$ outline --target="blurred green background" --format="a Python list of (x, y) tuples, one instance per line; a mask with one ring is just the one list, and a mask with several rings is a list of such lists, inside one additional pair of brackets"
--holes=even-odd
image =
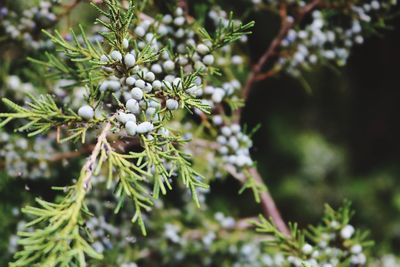
[[(385, 31), (382, 35), (369, 38), (364, 45), (355, 48), (346, 68), (336, 70), (328, 65), (304, 76), (313, 91), (308, 94), (300, 82), (284, 75), (258, 84), (253, 90), (245, 109), (243, 122), (251, 128), (261, 122), (261, 128), (255, 136), (254, 156), (275, 200), (286, 220), (297, 221), (303, 226), (317, 222), (321, 215), (324, 203), (329, 203), (337, 207), (344, 198), (352, 201), (355, 211), (354, 224), (371, 230), (371, 235), (377, 244), (373, 253), (400, 253), (400, 127), (399, 122), (400, 106), (400, 19), (395, 19), (392, 23), (393, 29)], [(250, 39), (252, 59), (257, 60), (273, 36), (273, 32), (266, 32), (266, 26), (277, 22), (264, 16), (255, 16), (257, 24), (254, 34)]]

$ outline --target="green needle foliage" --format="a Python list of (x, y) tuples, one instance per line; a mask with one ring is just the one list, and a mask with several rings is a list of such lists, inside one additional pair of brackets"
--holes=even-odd
[(28, 123), (16, 129), (19, 131), (29, 131), (29, 136), (33, 136), (44, 133), (56, 126), (64, 125), (69, 123), (81, 121), (81, 118), (71, 110), (68, 110), (68, 113), (64, 113), (62, 109), (58, 107), (50, 95), (43, 95), (38, 97), (30, 96), (32, 102), (28, 102), (27, 107), (22, 107), (7, 99), (6, 98), (2, 99), (4, 104), (14, 111), (16, 113), (0, 113), (0, 118), (6, 118), (0, 123), (0, 127), (4, 127), (8, 123), (16, 119), (24, 119), (28, 120)]
[[(166, 108), (161, 108), (155, 115), (155, 132), (151, 139), (142, 133), (138, 140), (142, 146), (142, 152), (119, 153), (107, 140), (112, 132), (120, 128), (116, 118), (125, 107), (114, 93), (99, 91), (98, 81), (108, 77), (109, 73), (103, 69), (104, 63), (99, 60), (105, 49), (124, 52), (123, 42), (129, 36), (129, 28), (134, 18), (135, 8), (132, 0), (127, 10), (121, 7), (118, 1), (106, 1), (106, 12), (96, 7), (104, 18), (96, 21), (108, 30), (101, 35), (105, 38), (105, 45), (91, 43), (80, 26), (80, 38), (72, 31), (72, 42), (66, 41), (58, 31), (53, 34), (45, 32), (64, 55), (64, 62), (49, 54), (47, 62), (32, 60), (45, 66), (56, 73), (53, 77), (79, 78), (76, 82), (85, 86), (88, 91), (88, 102), (95, 107), (103, 107), (102, 114), (87, 121), (70, 109), (64, 111), (58, 107), (55, 100), (49, 95), (35, 97), (31, 95), (31, 101), (24, 106), (18, 105), (7, 99), (2, 100), (14, 113), (0, 113), (0, 118), (5, 118), (1, 123), (1, 127), (16, 119), (21, 119), (28, 122), (16, 130), (29, 132), (29, 136), (43, 134), (60, 126), (67, 132), (67, 136), (60, 141), (80, 140), (85, 144), (87, 132), (91, 129), (99, 135), (95, 148), (83, 168), (76, 184), (66, 189), (67, 195), (57, 204), (38, 199), (39, 208), (27, 207), (24, 212), (35, 217), (27, 226), (29, 230), (20, 233), (22, 250), (15, 255), (16, 260), (11, 266), (87, 266), (87, 257), (100, 259), (101, 255), (95, 252), (88, 242), (88, 236), (82, 235), (85, 218), (91, 216), (85, 204), (85, 198), (91, 186), (92, 176), (101, 174), (104, 169), (108, 169), (108, 187), (112, 189), (119, 202), (114, 212), (119, 212), (127, 198), (132, 202), (134, 208), (132, 222), (138, 223), (143, 234), (147, 235), (142, 212), (151, 210), (153, 199), (157, 199), (160, 193), (165, 194), (172, 189), (170, 179), (177, 176), (190, 191), (196, 204), (200, 206), (197, 196), (197, 188), (208, 188), (202, 176), (191, 167), (191, 158), (180, 150), (187, 141), (176, 134), (165, 135), (156, 133), (158, 129), (163, 129), (173, 116), (172, 112)], [(180, 106), (189, 110), (197, 109), (207, 113), (210, 107), (186, 92), (193, 87), (198, 71), (187, 75), (182, 75), (182, 82), (177, 84), (164, 83), (165, 90), (157, 95), (153, 93), (146, 94), (145, 99), (149, 100), (159, 98), (167, 99), (172, 98), (179, 100)], [(149, 45), (140, 50), (137, 48), (136, 66), (141, 66), (158, 59), (159, 55), (152, 50)], [(112, 64), (120, 74), (130, 75), (130, 70), (116, 61)], [(152, 196), (147, 188), (153, 184)], [(170, 166), (168, 170), (165, 166), (166, 162)], [(101, 128), (100, 133), (94, 128)]]
[(260, 215), (259, 221), (254, 223), (256, 227), (256, 231), (260, 233), (266, 234), (270, 237), (265, 241), (266, 245), (266, 249), (277, 249), (282, 252), (288, 257), (288, 261), (292, 263), (300, 263), (306, 266), (312, 266), (323, 263), (336, 262), (338, 267), (351, 266), (351, 262), (355, 262), (355, 258), (354, 254), (361, 253), (362, 249), (370, 248), (374, 243), (368, 239), (368, 231), (355, 230), (350, 221), (352, 213), (349, 201), (345, 203), (338, 211), (333, 209), (328, 205), (325, 206), (325, 213), (321, 224), (314, 226), (310, 226), (308, 229), (302, 230), (298, 228), (297, 224), (289, 224), (290, 230), (290, 234), (286, 235), (280, 232), (271, 221), (267, 220)]
[[(100, 259), (103, 257), (92, 248), (81, 234), (85, 216), (89, 216), (90, 214), (85, 205), (85, 197), (90, 186), (90, 180), (93, 174), (93, 169), (97, 166), (99, 157), (102, 153), (103, 148), (106, 143), (106, 137), (111, 125), (109, 122), (104, 128), (90, 157), (82, 169), (78, 180), (75, 185), (62, 189), (67, 191), (67, 195), (58, 203), (51, 203), (37, 198), (39, 208), (29, 206), (23, 210), (26, 214), (36, 217), (26, 225), (27, 231), (19, 233), (22, 239), (19, 242), (24, 249), (15, 254), (16, 261), (10, 264), (13, 266), (87, 266), (86, 257)], [(30, 227), (40, 227), (29, 232)]]
[(229, 14), (228, 23), (223, 25), (222, 21), (217, 25), (214, 36), (209, 33), (203, 28), (199, 28), (199, 32), (202, 37), (212, 42), (214, 50), (223, 47), (228, 44), (236, 41), (240, 39), (244, 35), (252, 34), (250, 30), (254, 27), (255, 23), (254, 21), (244, 24), (238, 22), (233, 19), (233, 14), (232, 12)]

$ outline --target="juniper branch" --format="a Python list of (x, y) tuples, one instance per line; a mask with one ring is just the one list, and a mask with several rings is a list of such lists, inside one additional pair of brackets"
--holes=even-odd
[(0, 123), (0, 127), (3, 127), (14, 119), (23, 119), (29, 121), (24, 125), (16, 129), (19, 131), (29, 131), (29, 136), (32, 136), (44, 133), (55, 127), (67, 124), (73, 122), (78, 122), (82, 120), (78, 115), (70, 110), (68, 112), (64, 112), (61, 108), (58, 107), (53, 99), (50, 95), (42, 95), (38, 97), (30, 96), (32, 102), (27, 103), (27, 107), (23, 107), (5, 98), (2, 99), (3, 103), (12, 110), (15, 112), (13, 113), (0, 113), (0, 118), (6, 118)]
[[(89, 244), (81, 235), (80, 230), (82, 226), (83, 217), (89, 213), (85, 205), (85, 197), (90, 187), (90, 181), (95, 169), (99, 156), (103, 150), (103, 146), (106, 141), (107, 135), (111, 128), (111, 123), (109, 120), (104, 127), (90, 156), (81, 170), (79, 179), (75, 185), (67, 188), (68, 194), (60, 203), (51, 203), (37, 198), (40, 208), (28, 207), (22, 211), (36, 218), (26, 225), (28, 231), (18, 233), (22, 238), (19, 244), (23, 246), (23, 250), (17, 252), (15, 256), (16, 260), (9, 265), (15, 267), (34, 266), (72, 266), (76, 265), (81, 266), (87, 266), (87, 257), (98, 259), (103, 258)], [(29, 227), (38, 227), (43, 225), (43, 228), (37, 229), (32, 232), (29, 231)]]
[[(280, 46), (284, 38), (287, 34), (290, 29), (297, 23), (301, 22), (305, 15), (314, 9), (320, 2), (320, 0), (313, 0), (301, 9), (298, 14), (297, 21), (293, 22), (289, 22), (287, 19), (287, 8), (286, 4), (282, 3), (280, 9), (281, 24), (281, 28), (278, 34), (265, 51), (263, 55), (259, 59), (257, 63), (253, 66), (251, 71), (247, 79), (245, 86), (242, 91), (242, 95), (245, 100), (248, 96), (252, 87), (256, 81), (264, 79), (271, 76), (271, 72), (266, 72), (265, 74), (261, 74), (263, 68), (276, 52)], [(273, 74), (276, 74), (276, 70), (273, 70)]]

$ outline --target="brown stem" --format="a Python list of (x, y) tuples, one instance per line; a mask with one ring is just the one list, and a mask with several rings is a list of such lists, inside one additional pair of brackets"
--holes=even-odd
[[(288, 21), (287, 11), (287, 7), (284, 3), (280, 6), (281, 28), (278, 34), (271, 43), (259, 60), (253, 67), (249, 75), (246, 83), (241, 94), (246, 101), (255, 82), (274, 76), (280, 70), (275, 68), (264, 73), (262, 73), (262, 69), (277, 52), (288, 32), (295, 24), (301, 22), (305, 15), (315, 8), (320, 2), (320, 0), (314, 0), (302, 8), (299, 12), (295, 22)], [(289, 236), (290, 232), (277, 207), (271, 195), (268, 190), (264, 190), (260, 195), (262, 207), (266, 216), (271, 218), (279, 230)], [(256, 168), (251, 168), (250, 172), (253, 178), (261, 185), (265, 185), (261, 175)], [(242, 110), (238, 110), (237, 114), (237, 120), (240, 120)]]
[[(247, 99), (253, 86), (257, 79), (257, 77), (262, 70), (263, 67), (267, 62), (274, 54), (289, 30), (292, 26), (292, 23), (288, 22), (287, 17), (287, 5), (282, 4), (280, 8), (281, 28), (277, 36), (266, 50), (257, 63), (252, 69), (249, 75), (246, 83), (242, 91), (242, 95), (245, 100)], [(278, 230), (287, 235), (289, 235), (289, 230), (278, 209), (272, 197), (267, 189), (260, 193), (261, 204), (263, 209), (264, 216), (270, 217), (277, 227)], [(266, 188), (265, 184), (262, 178), (256, 168), (250, 169), (250, 173), (257, 182), (258, 183)], [(242, 109), (239, 109), (236, 115), (237, 120), (239, 121), (241, 116)], [(264, 75), (269, 77), (275, 74), (275, 70), (273, 70)]]
[(255, 82), (261, 80), (271, 77), (271, 70), (263, 74), (261, 73), (263, 68), (268, 62), (277, 52), (278, 48), (280, 47), (283, 40), (286, 36), (289, 30), (297, 23), (301, 22), (306, 14), (307, 14), (311, 11), (319, 4), (321, 0), (314, 0), (308, 4), (301, 9), (298, 14), (295, 22), (289, 22), (287, 14), (287, 6), (284, 4), (281, 5), (280, 10), (281, 24), (281, 28), (278, 34), (264, 53), (253, 67), (249, 75), (246, 83), (242, 93), (243, 98), (247, 99), (250, 92)]
[(271, 57), (272, 57), (276, 50), (280, 45), (282, 41), (285, 37), (287, 33), (292, 26), (292, 23), (288, 22), (287, 17), (287, 6), (283, 3), (280, 8), (281, 28), (278, 34), (260, 58), (257, 63), (253, 66), (252, 70), (249, 75), (246, 83), (242, 93), (243, 99), (247, 99), (254, 83), (256, 80), (256, 76), (261, 72), (263, 67)]
[(262, 74), (257, 75), (255, 78), (256, 81), (259, 81), (267, 79), (276, 75), (280, 70), (279, 68), (274, 68), (276, 69), (273, 69)]
[(178, 2), (178, 6), (183, 9), (184, 12), (186, 16), (189, 14), (189, 10), (188, 5), (186, 0), (179, 0)]
[[(278, 209), (263, 180), (260, 174), (256, 168), (250, 168), (249, 171), (251, 175), (259, 185), (263, 185), (265, 189), (260, 193), (260, 197), (261, 205), (263, 210), (264, 216), (271, 218), (275, 224), (278, 230), (284, 234), (289, 235), (290, 232)], [(248, 178), (246, 178), (244, 174), (236, 172), (236, 169), (232, 166), (228, 165), (224, 167), (228, 173), (244, 184)]]
[(56, 154), (48, 161), (52, 162), (56, 162), (67, 159), (75, 158), (84, 154), (90, 153), (93, 150), (94, 146), (92, 145), (85, 145), (87, 146), (83, 146), (80, 150), (74, 151), (70, 151)]
[[(63, 160), (74, 158), (87, 154), (91, 153), (94, 149), (94, 145), (92, 144), (87, 144), (89, 145), (82, 146), (82, 148), (78, 150), (74, 151), (69, 151), (56, 154), (48, 161), (52, 162), (57, 162)], [(131, 149), (135, 149), (140, 143), (138, 139), (136, 138), (130, 138), (129, 140), (123, 139), (116, 141), (113, 142), (113, 149), (120, 152), (126, 152), (126, 150)]]
[(93, 175), (97, 159), (105, 142), (106, 142), (107, 136), (112, 126), (111, 120), (112, 122), (113, 118), (113, 116), (106, 124), (103, 129), (98, 138), (97, 137), (97, 142), (93, 149), (93, 150), (89, 158), (85, 164), (82, 170), (86, 173), (83, 179), (83, 184), (85, 189), (87, 190), (89, 186), (91, 178)]
[[(261, 191), (260, 195), (262, 207), (264, 211), (264, 213), (270, 216), (278, 229), (279, 230), (284, 234), (288, 235), (291, 233), (290, 232), (277, 207), (271, 195), (268, 190), (268, 189)], [(252, 168), (251, 167), (250, 172), (252, 176), (256, 181), (256, 182), (260, 184), (264, 184), (264, 182), (260, 174), (256, 168)]]

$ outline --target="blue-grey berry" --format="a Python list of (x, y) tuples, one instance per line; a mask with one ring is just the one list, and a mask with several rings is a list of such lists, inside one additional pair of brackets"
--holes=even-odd
[(121, 87), (121, 86), (120, 82), (115, 80), (110, 80), (112, 81), (108, 81), (108, 88), (110, 88), (112, 90), (116, 91), (120, 89)]
[(138, 126), (137, 125), (134, 121), (128, 121), (125, 125), (126, 132), (131, 136), (135, 136), (136, 135)]
[(161, 105), (158, 101), (152, 100), (149, 101), (149, 106), (154, 108), (159, 109)]
[(217, 141), (220, 145), (224, 145), (227, 144), (227, 140), (225, 136), (220, 135), (220, 136), (217, 137)]
[(210, 55), (206, 55), (203, 59), (203, 63), (206, 65), (211, 65), (213, 64), (215, 60), (213, 55), (209, 54)]
[(100, 61), (104, 62), (108, 62), (108, 57), (105, 55), (101, 55), (100, 60)]
[(124, 49), (127, 49), (129, 46), (129, 40), (125, 38), (124, 38), (122, 42), (122, 45)]
[(138, 101), (134, 99), (129, 99), (126, 103), (126, 109), (135, 114), (139, 114), (140, 112), (140, 107)]
[(154, 90), (160, 90), (162, 88), (162, 84), (161, 81), (157, 80), (155, 80), (152, 84)]
[(181, 78), (175, 78), (172, 83), (173, 85), (174, 86), (178, 88), (182, 88), (183, 87), (183, 83)]
[(151, 84), (149, 83), (145, 83), (145, 88), (144, 86), (143, 91), (146, 93), (150, 93), (151, 92), (153, 88)]
[(129, 53), (125, 55), (124, 60), (125, 65), (129, 68), (134, 67), (136, 63), (136, 59), (134, 55), (130, 53)]
[(103, 81), (100, 85), (99, 90), (103, 92), (107, 90), (109, 87), (109, 81), (105, 80), (107, 81)]
[(126, 79), (126, 84), (130, 86), (133, 86), (135, 84), (136, 80), (133, 76), (131, 76)]
[(131, 121), (136, 122), (137, 120), (135, 115), (130, 113), (126, 114), (127, 123), (129, 121)]
[(173, 17), (169, 14), (165, 15), (164, 16), (162, 19), (162, 22), (166, 24), (170, 24), (173, 20)]
[(231, 129), (234, 134), (235, 132), (235, 134), (240, 132), (241, 130), (241, 128), (239, 124), (232, 124)]
[(78, 111), (78, 115), (84, 119), (86, 120), (90, 120), (93, 119), (94, 115), (94, 111), (92, 107), (88, 105), (83, 105), (85, 106), (80, 107)]
[(116, 119), (120, 122), (124, 124), (128, 121), (127, 118), (126, 114), (127, 116), (127, 114), (123, 112), (118, 112), (117, 117), (116, 115)]
[(226, 126), (225, 126), (221, 128), (221, 133), (226, 136), (230, 136), (232, 133), (232, 132), (230, 128)]
[(150, 118), (156, 113), (156, 108), (152, 107), (150, 107), (146, 109), (146, 116)]
[(212, 117), (212, 120), (215, 125), (218, 125), (216, 126), (222, 125), (223, 121), (223, 120), (222, 116), (218, 115), (216, 115)]
[(222, 89), (218, 88), (217, 88), (212, 95), (212, 101), (215, 103), (221, 103), (223, 99), (224, 95), (225, 97), (225, 93)]
[(162, 69), (161, 65), (157, 64), (153, 64), (151, 67), (151, 71), (158, 74), (162, 73)]
[(228, 154), (229, 150), (226, 146), (221, 146), (218, 150), (220, 154), (224, 155)]
[(144, 89), (146, 84), (145, 81), (144, 81), (140, 79), (135, 82), (135, 86), (141, 89)]
[(199, 61), (196, 61), (195, 64), (195, 66), (194, 66), (197, 71), (201, 71), (205, 69), (206, 69), (205, 63), (204, 65), (203, 62)]
[(171, 110), (175, 110), (179, 108), (179, 104), (177, 100), (173, 99), (169, 99), (166, 101), (166, 105), (167, 109)]
[(174, 70), (175, 68), (175, 63), (173, 61), (169, 60), (168, 60), (164, 62), (163, 66), (165, 70), (165, 71), (170, 72)]
[(115, 50), (111, 52), (111, 58), (116, 61), (121, 61), (122, 59), (122, 54), (118, 51)]
[(174, 24), (177, 26), (182, 26), (185, 22), (185, 18), (183, 16), (179, 16), (178, 18), (177, 16), (174, 20)]
[(146, 32), (146, 30), (141, 26), (137, 26), (139, 27), (136, 27), (134, 31), (136, 35), (139, 35), (137, 36), (141, 37), (145, 36)]
[(139, 87), (134, 87), (131, 91), (131, 96), (132, 94), (133, 99), (137, 100), (141, 100), (143, 97), (143, 93), (142, 89), (138, 88)]
[(147, 133), (153, 130), (154, 129), (154, 125), (152, 123), (148, 122), (143, 122), (139, 124), (137, 128), (137, 133), (142, 134)]
[(144, 75), (146, 76), (144, 77), (146, 81), (151, 82), (153, 82), (155, 79), (155, 74), (152, 72), (148, 72)]
[(205, 44), (199, 44), (198, 46), (197, 44), (197, 48), (196, 51), (201, 54), (204, 55), (205, 55), (210, 52), (209, 46), (208, 48)]

